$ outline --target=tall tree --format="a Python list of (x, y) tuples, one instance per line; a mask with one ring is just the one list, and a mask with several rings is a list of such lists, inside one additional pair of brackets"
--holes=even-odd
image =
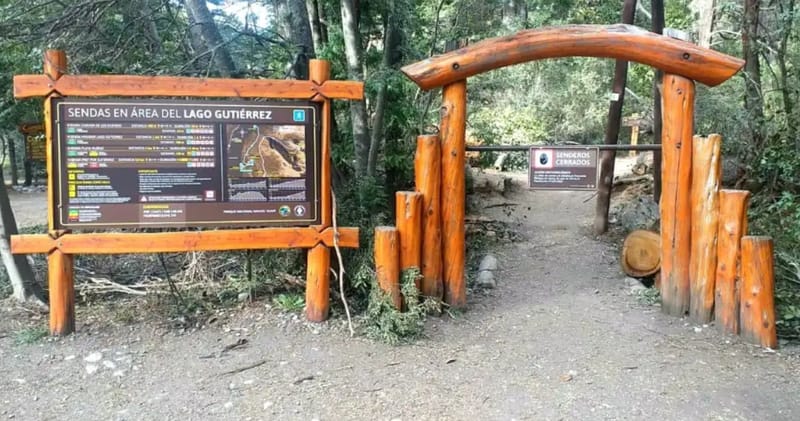
[(320, 2), (317, 0), (306, 0), (306, 7), (311, 30), (313, 43), (315, 52), (319, 54), (324, 46), (328, 41), (327, 29), (325, 25), (322, 21), (322, 14), (320, 8)]
[(378, 76), (380, 79), (378, 91), (375, 102), (375, 108), (372, 120), (372, 127), (367, 172), (368, 176), (375, 176), (378, 158), (384, 136), (384, 123), (388, 94), (389, 79), (397, 64), (401, 59), (399, 52), (400, 39), (399, 24), (399, 12), (396, 8), (396, 0), (387, 0), (384, 15), (384, 21), (383, 56), (381, 64), (381, 70)]
[(759, 48), (760, 0), (745, 0), (743, 29), (742, 34), (742, 42), (743, 56), (746, 62), (744, 69), (745, 83), (745, 108), (749, 117), (748, 124), (753, 147), (757, 149), (762, 147), (764, 140), (763, 125), (764, 119), (763, 100), (761, 88), (761, 72)]
[(297, 79), (307, 79), (309, 70), (309, 59), (315, 57), (315, 48), (312, 35), (312, 31), (309, 19), (309, 14), (304, 0), (272, 0), (277, 12), (280, 31), (282, 36), (290, 41), (295, 50), (294, 54), (287, 73), (291, 76)]
[[(348, 75), (351, 80), (364, 80), (364, 75), (362, 67), (362, 54), (363, 50), (359, 28), (357, 0), (341, 0), (342, 26)], [(368, 128), (366, 106), (365, 101), (350, 101), (352, 132), (354, 140), (355, 162), (356, 175), (360, 177), (367, 174), (370, 143)]]
[(702, 47), (706, 48), (710, 48), (714, 22), (716, 1), (714, 0), (692, 0), (689, 5), (690, 10), (694, 13), (696, 18), (694, 21), (694, 30), (697, 36), (697, 44)]
[(219, 30), (207, 5), (205, 0), (183, 0), (189, 20), (193, 47), (196, 49), (201, 46), (205, 49), (201, 51), (194, 50), (196, 55), (205, 56), (210, 56), (215, 69), (222, 77), (230, 77), (236, 73), (236, 67), (232, 58), (220, 34)]

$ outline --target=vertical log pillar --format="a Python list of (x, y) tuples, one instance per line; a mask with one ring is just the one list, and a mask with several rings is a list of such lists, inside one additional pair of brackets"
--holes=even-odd
[(717, 244), (719, 209), (718, 193), (721, 173), (720, 158), (721, 136), (713, 134), (707, 138), (695, 136), (693, 140), (691, 202), (692, 213), (691, 220), (691, 231), (690, 286), (691, 291), (690, 310), (690, 317), (694, 322), (702, 324), (710, 322), (713, 317), (716, 271)]
[(663, 81), (663, 137), (662, 192), (660, 204), (662, 247), (661, 291), (662, 299), (662, 311), (673, 316), (683, 316), (689, 310), (690, 294), (689, 275), (691, 228), (691, 204), (690, 199), (692, 148), (691, 144), (693, 133), (695, 86), (693, 81), (677, 75), (666, 74)]
[(393, 227), (381, 226), (375, 228), (375, 234), (374, 255), (376, 267), (376, 276), (379, 287), (390, 296), (393, 304), (399, 311), (402, 307), (402, 297), (400, 291), (400, 255), (399, 234), (397, 229)]
[(750, 192), (741, 190), (728, 190), (722, 189), (719, 194), (719, 209), (716, 280), (715, 285), (715, 318), (717, 326), (724, 332), (734, 334), (739, 334), (739, 288), (741, 271), (740, 263), (741, 237), (747, 233), (747, 218), (746, 213)]
[[(330, 278), (330, 249), (321, 243), (308, 251), (306, 295), (306, 317), (309, 321), (318, 322), (326, 320), (329, 312)], [(320, 172), (321, 179), (320, 190), (320, 211), (321, 223), (318, 229), (322, 231), (332, 225), (331, 161), (331, 143), (330, 139), (331, 123), (331, 101), (322, 97), (321, 126), (321, 149)], [(330, 62), (323, 60), (309, 60), (309, 77), (311, 81), (321, 84), (330, 78)]]
[(771, 237), (749, 236), (744, 236), (741, 241), (742, 275), (741, 304), (740, 318), (741, 326), (741, 335), (745, 341), (774, 349), (778, 346), (775, 322), (774, 291), (773, 243)]
[(396, 194), (396, 226), (399, 234), (400, 248), (400, 266), (401, 270), (407, 270), (413, 268), (420, 269), (422, 234), (422, 194), (417, 192), (399, 191)]
[(443, 86), (443, 101), (441, 111), (442, 160), (442, 189), (441, 193), (442, 213), (443, 284), (445, 302), (453, 308), (462, 308), (466, 306), (465, 255), (465, 206), (466, 196), (465, 163), (466, 97), (466, 79)]
[[(75, 300), (73, 270), (74, 256), (66, 254), (57, 249), (48, 253), (48, 280), (50, 315), (50, 330), (52, 335), (66, 335), (75, 332)], [(53, 178), (55, 169), (53, 141), (54, 128), (52, 124), (52, 108), (51, 99), (59, 95), (54, 94), (44, 99), (44, 114), (46, 141), (46, 158), (48, 198), (48, 228), (51, 236), (55, 238), (64, 235), (68, 235), (66, 231), (56, 231), (55, 216), (56, 212), (54, 196), (56, 191)], [(44, 54), (43, 73), (53, 81), (57, 80), (67, 72), (67, 58), (64, 51), (56, 50), (47, 50)]]
[(415, 181), (416, 189), (423, 195), (421, 269), (422, 278), (422, 295), (439, 299), (443, 299), (442, 268), (442, 239), (441, 216), (441, 145), (438, 136), (430, 135), (418, 136), (414, 163), (415, 167)]

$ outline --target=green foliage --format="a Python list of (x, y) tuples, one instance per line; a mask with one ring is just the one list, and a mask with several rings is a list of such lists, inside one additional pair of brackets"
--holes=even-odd
[(280, 294), (273, 298), (273, 303), (279, 308), (285, 311), (290, 312), (297, 312), (303, 309), (305, 305), (305, 300), (303, 295), (296, 293), (284, 293)]
[(33, 327), (25, 328), (15, 333), (14, 340), (15, 345), (27, 345), (34, 344), (40, 341), (45, 338), (49, 335), (49, 331), (47, 327), (43, 326), (37, 326)]
[(654, 287), (641, 290), (636, 293), (636, 297), (639, 303), (643, 305), (653, 306), (661, 301), (660, 291), (657, 288)]
[(401, 278), (401, 293), (406, 310), (402, 311), (395, 308), (389, 295), (380, 289), (377, 284), (373, 282), (372, 291), (366, 315), (366, 333), (369, 338), (393, 345), (403, 344), (415, 340), (423, 334), (425, 321), (428, 313), (439, 309), (439, 303), (430, 299), (420, 300), (420, 295), (415, 283), (421, 275), (417, 269), (412, 269), (403, 272)]

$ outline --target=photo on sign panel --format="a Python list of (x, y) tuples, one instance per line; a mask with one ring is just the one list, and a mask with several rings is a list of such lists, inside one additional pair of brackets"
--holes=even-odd
[(300, 125), (238, 124), (225, 124), (225, 133), (228, 150), (228, 177), (245, 178), (303, 178), (306, 174), (305, 127)]
[(553, 150), (549, 149), (539, 149), (535, 151), (533, 163), (534, 168), (539, 169), (549, 169), (554, 167), (555, 160), (553, 156), (554, 155)]

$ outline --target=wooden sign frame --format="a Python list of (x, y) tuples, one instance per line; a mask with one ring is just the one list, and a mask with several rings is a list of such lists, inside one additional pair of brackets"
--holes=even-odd
[[(329, 315), (330, 247), (358, 248), (359, 244), (359, 229), (351, 227), (333, 227), (331, 179), (331, 99), (362, 100), (364, 92), (363, 82), (330, 80), (330, 63), (323, 60), (310, 60), (310, 80), (271, 80), (223, 79), (158, 76), (102, 75), (66, 75), (67, 59), (63, 50), (49, 50), (44, 53), (44, 75), (14, 75), (14, 94), (17, 99), (44, 97), (44, 118), (47, 147), (48, 191), (48, 234), (12, 235), (11, 248), (15, 254), (44, 253), (48, 255), (48, 276), (50, 307), (50, 332), (58, 336), (75, 332), (73, 263), (75, 254), (110, 254), (298, 248), (308, 249), (306, 296), (306, 315), (309, 321), (324, 321)], [(53, 218), (53, 128), (51, 122), (51, 98), (60, 96), (97, 97), (109, 96), (124, 97), (148, 97), (259, 98), (308, 100), (321, 103), (320, 224), (306, 227), (290, 227), (149, 233), (73, 233), (68, 230), (56, 230)]]

